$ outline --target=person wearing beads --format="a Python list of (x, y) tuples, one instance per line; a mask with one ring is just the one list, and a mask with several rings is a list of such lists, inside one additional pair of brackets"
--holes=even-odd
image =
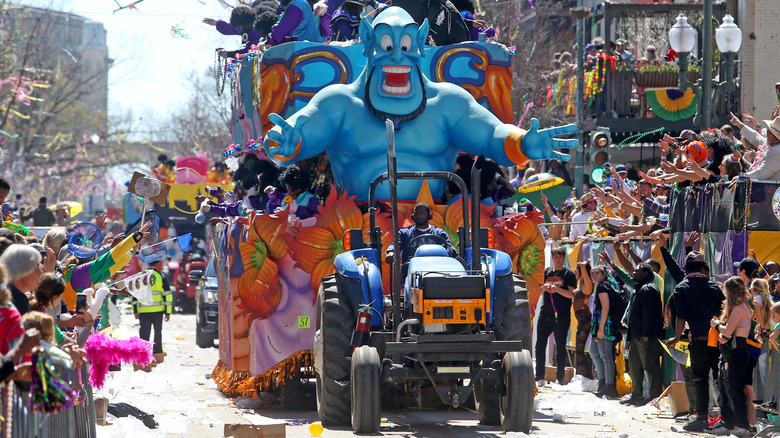
[[(660, 366), (661, 354), (661, 347), (658, 341), (663, 335), (663, 316), (662, 303), (659, 289), (653, 284), (654, 272), (649, 264), (644, 262), (637, 264), (632, 274), (635, 284), (627, 310), (628, 317), (626, 347), (629, 353), (628, 358), (629, 373), (633, 384), (630, 398), (620, 402), (636, 406), (643, 405), (659, 396), (663, 392), (662, 371)], [(649, 396), (646, 400), (643, 395), (645, 371), (649, 374)]]
[(739, 277), (734, 276), (725, 281), (723, 288), (726, 296), (726, 307), (719, 319), (712, 318), (711, 326), (718, 330), (721, 356), (719, 371), (720, 376), (717, 381), (720, 398), (719, 406), (723, 424), (716, 424), (711, 429), (714, 434), (733, 434), (739, 436), (750, 436), (747, 407), (748, 401), (744, 391), (749, 357), (746, 340), (750, 333), (752, 313), (746, 302), (748, 294), (744, 281)]
[[(592, 314), (589, 305), (590, 299), (593, 293), (594, 286), (591, 279), (591, 266), (589, 261), (582, 261), (577, 264), (577, 268), (574, 271), (578, 281), (578, 286), (574, 292), (572, 304), (572, 309), (577, 320), (575, 350), (575, 365), (577, 374), (581, 375), (587, 378), (592, 378), (592, 362), (585, 353), (585, 349), (592, 326)], [(600, 381), (600, 386), (604, 383)], [(600, 387), (599, 390), (604, 389)]]
[(97, 283), (107, 280), (128, 263), (135, 254), (134, 246), (140, 243), (149, 232), (152, 222), (148, 220), (136, 233), (123, 239), (109, 251), (92, 261), (78, 265), (66, 266), (63, 271), (63, 277), (66, 283), (66, 287), (63, 298), (69, 310), (75, 310), (77, 294)]
[[(752, 402), (755, 396), (753, 386), (753, 372), (757, 364), (761, 351), (761, 343), (756, 340), (752, 336), (758, 324), (757, 317), (751, 317), (750, 335), (746, 338), (747, 348), (749, 354), (746, 371), (746, 375), (744, 389), (747, 400), (751, 401), (747, 407), (748, 420), (750, 424), (755, 424), (755, 408)], [(737, 275), (745, 285), (750, 285), (754, 279), (758, 279), (761, 266), (757, 260), (748, 257), (739, 262), (734, 263)], [(747, 304), (750, 310), (752, 316), (755, 309), (752, 300), (748, 300)]]
[(203, 19), (203, 23), (216, 27), (217, 31), (224, 35), (240, 35), (245, 46), (241, 49), (233, 51), (227, 51), (223, 49), (217, 50), (220, 57), (231, 58), (238, 54), (246, 53), (251, 49), (252, 45), (257, 45), (262, 37), (262, 33), (254, 28), (256, 17), (256, 13), (251, 7), (243, 6), (238, 6), (232, 10), (229, 23), (222, 20), (217, 20), (210, 18)]
[(295, 215), (299, 219), (306, 219), (311, 217), (317, 213), (320, 204), (318, 199), (308, 190), (310, 183), (309, 178), (305, 171), (296, 165), (288, 166), (280, 175), (279, 180), (280, 184), (284, 186), (287, 193), (280, 193), (275, 187), (271, 186), (266, 187), (265, 192), (269, 198), (267, 209), (269, 213), (276, 212), (291, 204), (290, 213)]
[(768, 369), (769, 348), (769, 344), (765, 342), (769, 335), (772, 325), (771, 309), (772, 303), (769, 287), (767, 280), (756, 278), (751, 281), (749, 289), (751, 296), (749, 303), (753, 308), (753, 329), (754, 339), (749, 339), (749, 341), (757, 342), (758, 351), (756, 359), (759, 370), (759, 377), (762, 384), (765, 382), (767, 367)]
[(772, 327), (769, 339), (772, 345), (776, 350), (780, 350), (780, 302), (776, 302), (772, 304), (771, 310), (772, 320), (774, 322), (774, 326)]
[(358, 29), (361, 19), (361, 14), (365, 5), (365, 0), (346, 0), (337, 11), (336, 9), (330, 24), (331, 41), (350, 41), (358, 38)]
[(685, 278), (674, 287), (673, 298), (676, 319), (675, 336), (665, 341), (668, 347), (673, 348), (681, 339), (687, 323), (690, 337), (689, 351), (693, 384), (695, 392), (693, 412), (698, 415), (682, 428), (689, 432), (701, 432), (709, 427), (707, 417), (709, 408), (710, 374), (716, 382), (718, 375), (718, 359), (719, 353), (717, 347), (708, 345), (709, 321), (720, 313), (722, 303), (725, 298), (720, 286), (709, 278), (710, 269), (702, 253), (698, 251), (692, 251), (687, 254), (684, 266)]
[(591, 276), (595, 289), (596, 296), (592, 324), (590, 353), (597, 371), (600, 389), (594, 394), (598, 397), (618, 398), (616, 384), (614, 346), (620, 339), (619, 327), (621, 315), (616, 315), (615, 309), (618, 292), (612, 287), (607, 278), (607, 271), (605, 265), (600, 265), (591, 269)]
[(266, 37), (266, 46), (272, 46), (291, 41), (307, 41), (319, 43), (326, 39), (322, 36), (311, 6), (307, 0), (282, 0), (279, 6), (285, 8), (277, 23)]
[(561, 246), (551, 249), (551, 255), (553, 266), (545, 270), (545, 283), (541, 288), (543, 299), (537, 322), (537, 338), (535, 347), (536, 367), (535, 379), (540, 387), (545, 385), (545, 360), (549, 335), (554, 334), (557, 364), (556, 377), (559, 384), (563, 384), (565, 373), (565, 366), (567, 362), (566, 342), (570, 326), (570, 318), (572, 302), (577, 284), (576, 275), (572, 270), (564, 266), (566, 251)]

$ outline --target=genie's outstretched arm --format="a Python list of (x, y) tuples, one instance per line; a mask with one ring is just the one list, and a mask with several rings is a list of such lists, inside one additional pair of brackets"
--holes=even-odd
[(452, 114), (449, 118), (450, 139), (459, 149), (476, 155), (483, 155), (493, 159), (499, 164), (507, 166), (526, 164), (529, 160), (551, 159), (556, 158), (567, 162), (571, 156), (553, 150), (554, 147), (568, 149), (577, 147), (577, 141), (553, 138), (558, 135), (576, 132), (576, 125), (572, 124), (543, 130), (539, 130), (539, 122), (532, 118), (531, 129), (527, 131), (510, 124), (505, 124), (476, 101), (464, 90), (459, 87), (448, 87), (442, 98), (449, 102), (442, 107), (452, 109)]
[(329, 148), (336, 140), (338, 129), (343, 120), (346, 106), (342, 100), (349, 100), (344, 94), (344, 86), (335, 85), (326, 88), (314, 95), (309, 103), (286, 120), (276, 114), (271, 114), (268, 119), (277, 125), (268, 132), (264, 142), (264, 146), (269, 157), (277, 164), (281, 166), (288, 166), (298, 161), (315, 156)]

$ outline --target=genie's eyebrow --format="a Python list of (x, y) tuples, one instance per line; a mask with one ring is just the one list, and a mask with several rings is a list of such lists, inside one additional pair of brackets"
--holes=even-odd
[(392, 27), (388, 24), (384, 23), (380, 23), (374, 27), (374, 31), (375, 33), (380, 30), (383, 27), (387, 28), (387, 31), (392, 31)]

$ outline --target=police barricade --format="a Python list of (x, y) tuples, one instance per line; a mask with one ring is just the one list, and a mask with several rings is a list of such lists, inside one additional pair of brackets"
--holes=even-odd
[[(43, 413), (33, 412), (31, 405), (29, 383), (22, 383), (10, 382), (0, 385), (0, 403), (2, 403), (2, 415), (5, 421), (0, 424), (0, 436), (16, 438), (92, 438), (97, 436), (95, 410), (91, 386), (88, 382), (88, 364), (83, 364), (81, 369), (80, 378), (78, 373), (74, 376), (73, 388), (79, 395), (79, 401), (77, 405), (55, 413)], [(54, 361), (55, 370), (63, 377), (75, 374), (60, 363)]]

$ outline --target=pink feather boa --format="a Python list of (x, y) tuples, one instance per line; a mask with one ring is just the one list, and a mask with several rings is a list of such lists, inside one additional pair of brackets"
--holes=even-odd
[(91, 362), (89, 379), (92, 386), (97, 389), (101, 389), (105, 382), (109, 366), (124, 363), (133, 363), (146, 367), (153, 361), (152, 351), (152, 344), (148, 341), (135, 337), (125, 340), (110, 339), (104, 333), (97, 333), (90, 336), (85, 345), (86, 356)]

